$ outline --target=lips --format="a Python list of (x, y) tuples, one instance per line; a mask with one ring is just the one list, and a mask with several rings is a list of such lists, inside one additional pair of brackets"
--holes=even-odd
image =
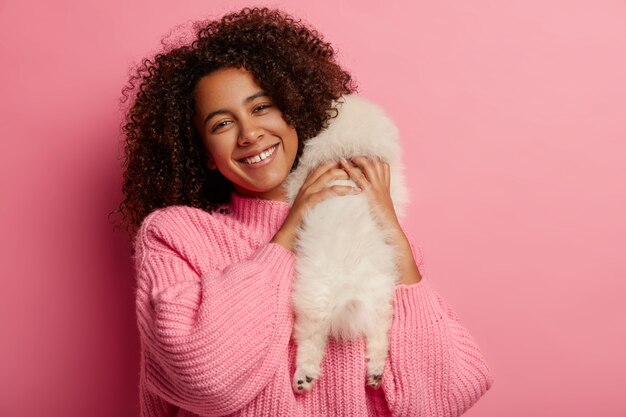
[(251, 165), (258, 163), (270, 157), (277, 150), (278, 143), (267, 148), (260, 152), (254, 154), (250, 156), (239, 159), (238, 161), (246, 164)]

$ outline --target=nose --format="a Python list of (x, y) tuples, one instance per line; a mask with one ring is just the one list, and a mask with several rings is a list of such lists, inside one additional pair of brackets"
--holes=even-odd
[(254, 119), (249, 119), (245, 120), (240, 120), (240, 132), (238, 140), (240, 146), (246, 146), (255, 143), (263, 137), (263, 129), (256, 123)]

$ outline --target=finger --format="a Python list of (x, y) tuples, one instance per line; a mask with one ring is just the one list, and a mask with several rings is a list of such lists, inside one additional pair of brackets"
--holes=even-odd
[(383, 180), (384, 182), (385, 178), (385, 166), (384, 168), (385, 163), (382, 159), (378, 158), (374, 158), (374, 165), (379, 178)]
[(322, 198), (324, 199), (328, 198), (332, 196), (343, 195), (352, 195), (360, 193), (363, 190), (349, 186), (335, 185), (326, 188), (319, 193), (322, 194)]
[(350, 186), (336, 185), (334, 185), (326, 188), (335, 194), (338, 195), (358, 194), (363, 191), (361, 189)]
[(377, 175), (375, 164), (373, 160), (367, 157), (361, 156), (357, 156), (359, 157), (352, 158), (351, 162), (358, 166), (364, 174), (366, 178), (370, 183), (379, 181), (379, 177)]
[(316, 181), (319, 177), (334, 166), (339, 168), (339, 164), (335, 161), (330, 161), (320, 165), (310, 172), (305, 180), (305, 181), (301, 188), (305, 188)]
[(390, 171), (390, 167), (388, 163), (384, 163), (383, 165), (384, 169), (384, 175), (385, 181), (388, 186), (390, 186), (390, 175), (391, 177)]
[(308, 187), (308, 192), (313, 193), (317, 192), (327, 187), (328, 183), (335, 180), (344, 180), (350, 178), (348, 173), (343, 169), (338, 167), (336, 168), (331, 168), (326, 171), (321, 175), (312, 183)]
[(350, 178), (362, 189), (366, 189), (369, 185), (367, 179), (361, 170), (357, 168), (350, 162), (342, 158), (340, 161), (341, 167), (348, 173)]

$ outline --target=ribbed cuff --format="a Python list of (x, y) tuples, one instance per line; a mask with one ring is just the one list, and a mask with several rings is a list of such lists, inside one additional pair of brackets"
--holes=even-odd
[(273, 242), (270, 242), (260, 247), (253, 255), (253, 258), (264, 266), (264, 269), (270, 272), (269, 276), (282, 276), (285, 278), (292, 279), (295, 269), (296, 257), (294, 253), (281, 245)]
[(436, 294), (429, 284), (427, 278), (423, 277), (420, 282), (413, 284), (400, 284), (396, 286), (395, 291), (394, 300), (398, 316), (403, 317), (407, 320), (415, 319), (420, 323), (434, 323), (442, 319), (445, 313), (437, 299)]

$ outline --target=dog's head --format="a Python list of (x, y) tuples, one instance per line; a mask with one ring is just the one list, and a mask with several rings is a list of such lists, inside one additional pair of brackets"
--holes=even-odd
[(306, 141), (297, 169), (290, 174), (285, 184), (287, 197), (289, 202), (293, 201), (309, 172), (321, 164), (331, 161), (337, 161), (342, 157), (348, 159), (357, 156), (368, 156), (377, 157), (390, 164), (392, 198), (399, 217), (407, 199), (407, 194), (402, 173), (401, 150), (399, 145), (398, 130), (394, 123), (389, 119), (381, 108), (372, 102), (353, 94), (341, 97), (333, 103), (333, 113), (337, 113), (336, 117), (330, 119), (328, 127), (318, 135)]

